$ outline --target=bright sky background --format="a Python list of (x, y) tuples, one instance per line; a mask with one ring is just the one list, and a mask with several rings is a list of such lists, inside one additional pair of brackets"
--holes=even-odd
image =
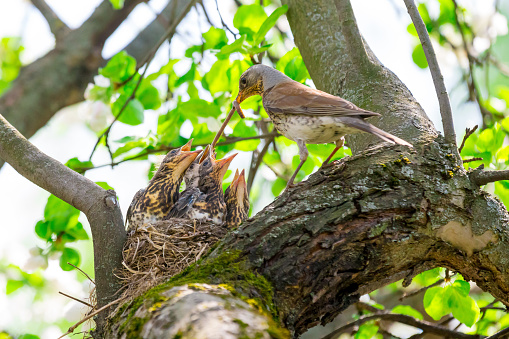
[[(405, 30), (410, 20), (401, 0), (352, 0), (353, 6), (361, 32), (381, 62), (395, 73), (409, 88), (428, 114), (438, 129), (442, 131), (435, 91), (428, 70), (419, 69), (412, 61), (411, 54), (415, 41)], [(86, 297), (89, 287), (76, 281), (74, 272), (62, 272), (55, 259), (46, 271), (45, 276), (52, 281), (53, 291), (49, 298), (34, 302), (33, 295), (29, 290), (16, 292), (10, 298), (5, 295), (5, 279), (0, 275), (0, 330), (7, 330), (13, 334), (32, 332), (44, 338), (54, 339), (61, 334), (57, 327), (42, 328), (36, 319), (51, 322), (58, 320), (66, 315), (70, 321), (77, 321), (81, 315), (76, 303), (56, 293), (62, 291), (77, 297)], [(23, 268), (30, 256), (28, 249), (37, 245), (44, 247), (44, 243), (33, 232), (36, 221), (42, 218), (44, 206), (49, 194), (17, 174), (10, 166), (5, 165), (0, 172), (0, 225), (3, 235), (0, 239), (0, 261), (10, 262)], [(44, 152), (62, 162), (77, 155), (82, 161), (87, 159), (96, 140), (95, 135), (82, 123), (94, 110), (94, 105), (76, 105), (60, 112), (30, 140)], [(21, 35), (26, 49), (23, 58), (26, 63), (35, 60), (53, 47), (54, 40), (42, 16), (25, 0), (0, 0), (0, 37)], [(106, 168), (89, 171), (86, 176), (95, 181), (106, 181), (117, 190), (124, 216), (133, 194), (147, 183), (148, 162), (131, 162), (117, 166), (114, 170)], [(165, 4), (164, 0), (151, 0), (149, 4), (140, 4), (129, 18), (107, 42), (104, 51), (105, 58), (113, 55), (129, 42), (146, 24), (150, 22)], [(96, 0), (46, 0), (49, 4), (71, 28), (79, 27), (100, 1)], [(179, 27), (177, 36), (172, 40), (172, 58), (181, 56), (189, 42), (199, 43), (199, 33), (195, 23), (202, 15), (193, 10)], [(456, 90), (452, 96), (457, 135), (461, 138), (465, 127), (471, 127), (481, 122), (475, 105), (468, 104), (457, 107), (466, 94)], [(457, 62), (452, 54), (438, 53), (439, 59), (449, 90), (456, 85), (459, 75), (452, 72)], [(140, 128), (116, 124), (112, 131), (111, 141), (125, 135), (140, 134)], [(227, 22), (232, 28), (233, 9), (228, 1), (221, 0), (220, 11)], [(213, 0), (203, 0), (209, 14), (218, 27), (220, 22)], [(169, 46), (165, 46), (153, 63), (154, 70), (167, 62)], [(155, 129), (157, 114), (148, 112), (143, 126), (144, 130)], [(109, 159), (107, 152), (101, 149), (94, 157), (94, 165), (107, 163)], [(248, 168), (248, 158), (236, 159), (232, 167)], [(91, 255), (87, 255), (83, 268), (92, 273)], [(82, 242), (77, 247), (83, 251), (91, 249), (91, 242)], [(209, 29), (205, 22), (201, 28), (202, 33)], [(82, 221), (90, 234), (85, 217), (80, 217)]]

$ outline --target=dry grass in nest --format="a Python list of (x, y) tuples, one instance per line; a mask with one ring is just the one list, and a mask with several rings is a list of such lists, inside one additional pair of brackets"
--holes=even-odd
[(163, 221), (147, 224), (130, 233), (123, 250), (123, 269), (118, 273), (125, 286), (122, 297), (134, 297), (167, 280), (198, 260), (204, 254), (219, 240), (227, 233), (227, 228), (210, 223), (199, 223), (191, 220), (175, 218), (167, 221)]

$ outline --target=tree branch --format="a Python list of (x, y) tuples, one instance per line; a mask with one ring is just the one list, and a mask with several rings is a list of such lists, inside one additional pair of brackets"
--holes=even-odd
[(46, 20), (52, 33), (57, 41), (61, 40), (62, 36), (70, 32), (71, 30), (58, 16), (46, 2), (45, 0), (31, 0), (32, 4), (37, 8)]
[(509, 180), (509, 170), (502, 170), (498, 171), (474, 171), (470, 176), (471, 181), (473, 182), (479, 186), (485, 185), (491, 182), (494, 182), (504, 180)]
[(432, 76), (440, 107), (445, 140), (451, 144), (456, 144), (456, 137), (455, 133), (451, 106), (445, 85), (436, 56), (425, 25), (413, 0), (404, 0), (406, 6), (409, 14), (415, 27), (422, 45), (429, 67)]
[(426, 332), (436, 334), (445, 337), (451, 337), (457, 339), (478, 339), (482, 336), (477, 335), (464, 334), (464, 333), (456, 331), (425, 321), (419, 320), (407, 315), (390, 313), (388, 312), (380, 312), (373, 314), (360, 317), (359, 319), (349, 323), (335, 330), (321, 339), (335, 339), (338, 335), (355, 326), (361, 325), (368, 321), (376, 319), (387, 320), (404, 324), (421, 329)]
[(22, 136), (4, 117), (0, 114), (0, 156), (6, 161), (19, 173), (30, 181), (78, 209), (86, 215), (91, 227), (94, 247), (94, 259), (96, 290), (99, 308), (109, 303), (114, 297), (120, 286), (118, 278), (112, 273), (121, 266), (123, 245), (126, 239), (126, 234), (120, 209), (115, 192), (111, 190), (107, 191), (85, 177), (73, 171), (54, 159), (43, 153)]

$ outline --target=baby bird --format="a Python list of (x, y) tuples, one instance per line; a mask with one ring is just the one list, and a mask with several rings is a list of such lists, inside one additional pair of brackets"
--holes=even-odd
[[(187, 170), (184, 175), (184, 181), (186, 186), (186, 190), (192, 188), (198, 187), (200, 175), (199, 171), (201, 166), (203, 166), (203, 162), (208, 158), (208, 154), (210, 149), (210, 145), (207, 145), (206, 147), (199, 155), (191, 164)], [(211, 168), (211, 161), (205, 163), (205, 166)]]
[(238, 171), (237, 171), (232, 182), (225, 192), (226, 216), (224, 225), (230, 229), (239, 226), (248, 216), (250, 205), (244, 171), (243, 169), (239, 176)]
[(190, 151), (192, 139), (183, 146), (177, 149), (172, 150), (166, 155), (157, 171), (149, 182), (147, 187), (139, 190), (135, 195), (131, 203), (127, 212), (126, 221), (131, 229), (138, 227), (146, 223), (162, 220), (169, 210), (179, 200), (179, 189), (185, 172), (201, 151)]
[(359, 108), (349, 101), (322, 91), (314, 89), (293, 80), (281, 72), (269, 66), (258, 64), (252, 66), (241, 75), (239, 82), (239, 94), (235, 100), (239, 103), (253, 95), (260, 95), (265, 109), (277, 130), (286, 137), (296, 142), (299, 148), (300, 163), (288, 183), (287, 188), (293, 186), (293, 182), (298, 172), (308, 157), (307, 144), (335, 143), (336, 147), (322, 166), (327, 165), (337, 151), (344, 145), (344, 135), (362, 132), (370, 133), (387, 142), (410, 146), (412, 145), (401, 139), (374, 126), (364, 119), (381, 114)]
[[(198, 187), (187, 189), (183, 192), (177, 203), (173, 206), (164, 219), (175, 218), (184, 218), (193, 219), (201, 222), (206, 221), (210, 221), (218, 225), (223, 223), (226, 212), (226, 207), (222, 186), (223, 177), (228, 169), (230, 163), (237, 154), (228, 157), (217, 161), (210, 153), (200, 167), (200, 177)], [(207, 164), (208, 160), (211, 164), (210, 168)]]

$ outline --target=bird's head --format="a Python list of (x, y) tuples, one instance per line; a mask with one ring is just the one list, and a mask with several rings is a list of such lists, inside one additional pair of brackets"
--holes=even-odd
[[(209, 189), (213, 187), (215, 188), (220, 187), (224, 177), (232, 160), (238, 154), (236, 153), (228, 157), (218, 160), (214, 159), (216, 158), (210, 154), (209, 154), (207, 159), (203, 162), (200, 168), (200, 186), (205, 190)], [(210, 161), (211, 166), (209, 167), (205, 165)]]
[(258, 64), (252, 66), (241, 75), (239, 82), (239, 93), (235, 100), (240, 103), (252, 95), (262, 95), (264, 91), (271, 88), (277, 84), (286, 81), (291, 81), (291, 79), (281, 72), (269, 66)]
[(246, 214), (249, 210), (249, 199), (245, 177), (245, 172), (243, 169), (237, 179), (232, 182), (233, 187), (232, 188), (234, 194), (235, 194), (237, 202), (237, 203), (242, 211), (243, 209)]
[(208, 158), (209, 151), (210, 149), (210, 145), (207, 145), (205, 149), (196, 157), (187, 170), (184, 175), (184, 180), (186, 184), (186, 188), (189, 187), (198, 187), (200, 175), (201, 172), (203, 172), (202, 167), (207, 165), (211, 167), (209, 162), (203, 166), (203, 162)]
[(230, 185), (227, 189), (225, 193), (225, 201), (227, 209), (227, 213), (225, 223), (228, 228), (236, 227), (242, 223), (248, 217), (249, 209), (249, 200), (246, 182), (245, 179), (244, 169), (240, 174), (236, 173), (235, 177)]
[(202, 151), (201, 150), (195, 151), (190, 151), (192, 142), (192, 138), (188, 143), (181, 147), (170, 151), (164, 158), (161, 163), (154, 177), (154, 178), (158, 178), (162, 176), (167, 177), (169, 176), (176, 181), (181, 180), (185, 172), (191, 164)]

